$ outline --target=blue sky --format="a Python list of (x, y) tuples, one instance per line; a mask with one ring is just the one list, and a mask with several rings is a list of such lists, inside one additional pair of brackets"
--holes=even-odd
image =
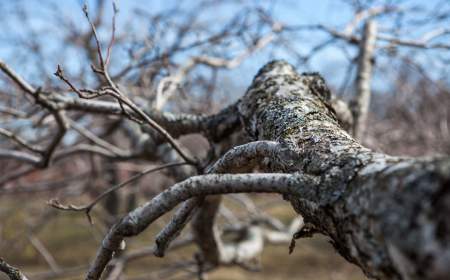
[[(73, 23), (83, 28), (88, 28), (81, 9), (84, 1), (78, 0), (15, 0), (21, 1), (26, 9), (32, 16), (29, 22), (21, 22), (16, 19), (0, 19), (0, 58), (6, 61), (29, 79), (39, 79), (39, 75), (33, 76), (34, 65), (27, 64), (26, 52), (20, 60), (20, 53), (15, 44), (10, 38), (19, 35), (24, 32), (23, 26), (31, 27), (37, 33), (42, 34), (42, 46), (47, 56), (53, 59), (43, 66), (47, 72), (54, 71), (58, 60), (64, 60), (67, 64), (67, 57), (70, 57), (69, 67), (77, 68), (77, 63), (82, 60), (81, 54), (67, 50), (61, 50), (58, 40), (59, 26), (50, 25), (48, 19), (54, 12), (52, 5), (58, 8), (59, 16), (72, 19)], [(351, 19), (352, 13), (349, 5), (337, 0), (278, 0), (266, 5), (274, 14), (277, 19), (291, 25), (320, 24), (341, 28)], [(344, 67), (348, 62), (344, 54), (335, 48), (329, 48), (313, 59), (308, 67), (302, 65), (299, 71), (320, 71), (331, 84), (337, 84), (343, 79)], [(138, 0), (116, 0), (120, 11), (117, 22), (118, 33), (128, 31), (130, 17), (134, 8), (138, 6), (150, 12), (157, 12), (178, 3), (176, 0), (154, 0), (150, 1)], [(260, 66), (266, 63), (269, 57), (268, 51), (264, 50), (253, 55), (239, 68), (229, 72), (230, 79), (239, 84), (247, 85)], [(322, 36), (318, 33), (311, 33), (310, 37), (294, 38), (296, 47), (300, 50), (306, 49), (311, 41), (317, 40)], [(207, 16), (218, 19), (229, 16), (233, 12), (225, 9)], [(13, 9), (13, 1), (0, 0), (0, 9), (7, 13), (9, 9)], [(412, 0), (410, 1), (390, 1), (394, 3), (403, 3), (402, 5), (411, 6), (425, 3), (420, 0)], [(291, 59), (288, 53), (277, 52), (272, 56), (279, 58)], [(134, 26), (132, 32), (145, 34), (145, 26), (140, 31), (138, 26)], [(427, 0), (426, 5), (433, 6), (442, 0)], [(109, 18), (112, 11), (108, 4), (105, 17)], [(353, 57), (356, 53), (356, 49), (351, 47), (349, 51)], [(92, 7), (95, 1), (90, 0), (86, 3)], [(196, 2), (192, 1), (184, 1), (185, 5)], [(381, 82), (376, 85), (382, 86)]]

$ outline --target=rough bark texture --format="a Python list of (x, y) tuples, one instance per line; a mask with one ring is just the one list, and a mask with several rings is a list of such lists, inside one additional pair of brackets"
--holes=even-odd
[(336, 250), (349, 261), (360, 266), (369, 277), (380, 279), (450, 279), (450, 159), (419, 159), (392, 157), (370, 151), (351, 138), (339, 125), (329, 105), (330, 94), (322, 78), (317, 74), (297, 74), (291, 65), (281, 61), (268, 63), (259, 73), (238, 107), (247, 132), (256, 140), (266, 140), (277, 141), (289, 149), (291, 158), (283, 164), (274, 164), (271, 172), (299, 172), (317, 177), (320, 182), (318, 186), (311, 189), (309, 195), (305, 196), (305, 192), (287, 195), (296, 211), (303, 215), (306, 223), (312, 223), (316, 231), (329, 236)]

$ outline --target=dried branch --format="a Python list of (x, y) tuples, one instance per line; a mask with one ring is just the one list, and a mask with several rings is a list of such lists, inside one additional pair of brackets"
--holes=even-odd
[(30, 241), (33, 246), (41, 255), (50, 267), (53, 272), (57, 272), (61, 270), (61, 268), (57, 263), (55, 259), (40, 240), (33, 234), (30, 234), (28, 237)]
[(9, 77), (25, 92), (32, 95), (35, 95), (36, 90), (13, 70), (5, 63), (1, 60), (0, 61), (0, 70), (1, 70)]
[(32, 144), (28, 144), (26, 140), (7, 130), (3, 128), (0, 128), (0, 134), (8, 138), (9, 138), (21, 146), (27, 149), (32, 152), (40, 154), (44, 154), (44, 150), (40, 147), (33, 146)]
[(48, 205), (55, 208), (60, 210), (80, 212), (78, 211), (85, 212), (88, 219), (91, 224), (93, 223), (92, 218), (90, 215), (91, 210), (95, 207), (96, 204), (108, 195), (129, 184), (139, 179), (145, 175), (168, 168), (180, 166), (190, 164), (185, 162), (181, 162), (179, 163), (171, 163), (163, 165), (156, 167), (152, 167), (139, 172), (135, 175), (124, 181), (112, 187), (105, 191), (94, 199), (93, 201), (86, 205), (78, 206), (70, 204), (71, 205), (64, 205), (60, 203), (57, 199), (53, 199), (48, 201)]
[(118, 156), (122, 157), (126, 157), (132, 154), (130, 151), (126, 151), (112, 144), (111, 144), (95, 135), (95, 134), (86, 129), (82, 126), (78, 124), (74, 121), (70, 119), (68, 119), (68, 121), (69, 125), (82, 135), (97, 145), (105, 149)]

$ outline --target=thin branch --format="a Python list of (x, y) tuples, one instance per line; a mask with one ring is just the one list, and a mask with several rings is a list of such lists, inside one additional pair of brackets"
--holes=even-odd
[(32, 144), (28, 144), (26, 140), (18, 136), (12, 132), (7, 130), (3, 128), (0, 128), (0, 135), (2, 135), (8, 138), (9, 138), (21, 146), (35, 153), (42, 154), (44, 153), (44, 150), (40, 147), (33, 146)]
[(57, 199), (53, 199), (48, 201), (48, 205), (60, 210), (73, 211), (77, 212), (82, 211), (86, 214), (91, 224), (93, 223), (90, 213), (94, 206), (105, 197), (111, 193), (116, 191), (121, 188), (139, 179), (145, 175), (158, 171), (168, 168), (190, 164), (185, 162), (181, 162), (177, 163), (171, 163), (163, 165), (156, 167), (152, 167), (142, 171), (138, 173), (126, 180), (112, 187), (105, 191), (94, 199), (93, 201), (86, 205), (78, 206), (70, 204), (66, 205), (61, 204)]
[(91, 20), (89, 15), (88, 8), (86, 4), (84, 4), (82, 9), (88, 22), (90, 25), (97, 47), (97, 51), (99, 58), (99, 62), (103, 70), (104, 70), (105, 66), (102, 53), (100, 41), (99, 41), (95, 25), (94, 24)]
[(108, 66), (110, 59), (113, 45), (115, 40), (116, 24), (116, 16), (118, 12), (118, 10), (115, 2), (113, 0), (112, 6), (113, 4), (113, 8), (112, 27), (111, 38), (107, 49), (107, 53), (105, 63), (105, 68)]
[(344, 34), (348, 34), (349, 35), (353, 33), (355, 29), (358, 25), (360, 23), (381, 14), (385, 14), (394, 12), (398, 12), (402, 10), (401, 8), (395, 6), (385, 5), (386, 6), (381, 6), (371, 7), (367, 9), (363, 10), (360, 11), (355, 14), (353, 19), (348, 23), (344, 29)]
[(55, 71), (54, 75), (63, 81), (69, 86), (71, 90), (77, 94), (80, 98), (87, 99), (91, 99), (106, 95), (109, 93), (105, 90), (100, 90), (96, 91), (87, 89), (78, 89), (74, 84), (70, 82), (70, 80), (65, 77), (64, 72), (62, 67), (58, 64), (57, 66), (57, 70)]
[(171, 220), (157, 236), (155, 240), (156, 248), (155, 246), (154, 255), (158, 257), (163, 257), (167, 248), (169, 247), (171, 241), (175, 239), (179, 235), (181, 231), (193, 215), (198, 206), (202, 199), (200, 198), (195, 198), (187, 201), (178, 209), (174, 215)]
[(29, 94), (34, 95), (36, 91), (33, 87), (22, 78), (12, 69), (5, 63), (1, 60), (0, 61), (0, 70), (1, 70), (8, 76), (24, 91)]
[[(174, 137), (178, 137), (186, 134), (195, 133), (200, 133), (214, 139), (220, 139), (223, 133), (229, 131), (230, 129), (239, 127), (240, 121), (236, 113), (237, 109), (236, 102), (216, 114), (208, 116), (203, 115), (183, 114), (175, 114), (167, 112), (161, 112), (150, 110), (145, 112), (150, 118), (159, 124), (169, 133)], [(76, 111), (97, 114), (120, 115), (124, 113), (118, 104), (110, 101), (92, 100), (86, 100), (62, 96), (54, 96), (52, 101), (57, 103), (60, 108), (69, 111)], [(136, 112), (125, 106), (126, 113), (136, 118), (140, 116)]]
[(0, 106), (0, 114), (10, 115), (15, 117), (18, 118), (25, 118), (27, 117), (27, 113), (17, 110), (13, 108), (6, 107)]
[(56, 148), (59, 144), (64, 136), (67, 130), (68, 126), (65, 114), (62, 111), (58, 110), (54, 110), (52, 109), (51, 111), (55, 119), (58, 126), (58, 130), (56, 134), (47, 148), (40, 163), (39, 162), (39, 166), (43, 168), (48, 167), (49, 164), (52, 156)]
[(57, 272), (61, 270), (60, 266), (57, 263), (55, 259), (40, 240), (33, 234), (30, 234), (28, 237), (31, 243), (35, 249), (39, 252), (50, 267), (53, 272)]
[(73, 128), (83, 136), (85, 137), (97, 145), (105, 149), (110, 151), (116, 155), (123, 157), (125, 157), (131, 154), (131, 152), (127, 151), (124, 150), (102, 139), (87, 129), (82, 126), (78, 124), (74, 121), (68, 118), (68, 121), (71, 127)]
[(420, 40), (405, 39), (399, 38), (381, 34), (380, 33), (377, 37), (378, 41), (379, 40), (385, 41), (392, 45), (398, 45), (408, 47), (424, 49), (435, 49), (450, 50), (450, 44), (440, 43), (429, 43), (429, 38), (428, 40), (424, 40), (418, 39)]
[(20, 151), (10, 150), (0, 149), (0, 159), (12, 159), (20, 161), (34, 165), (39, 165), (40, 161), (41, 163), (41, 158), (32, 154)]

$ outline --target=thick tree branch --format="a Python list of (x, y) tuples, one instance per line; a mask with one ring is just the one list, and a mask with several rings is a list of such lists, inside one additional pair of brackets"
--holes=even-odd
[[(200, 115), (178, 114), (174, 114), (166, 112), (161, 112), (153, 110), (146, 110), (146, 114), (157, 122), (175, 138), (188, 134), (195, 133), (201, 133), (210, 138), (217, 141), (239, 127), (239, 120), (236, 114), (236, 106), (234, 103), (217, 114), (209, 116)], [(60, 96), (55, 96), (55, 101), (63, 108), (68, 111), (79, 111), (97, 114), (120, 115), (124, 114), (121, 108), (117, 103), (112, 102), (95, 100), (86, 100)], [(126, 107), (127, 114), (137, 117), (139, 116), (130, 109)]]
[(292, 195), (288, 196), (296, 211), (304, 217), (306, 223), (314, 225), (315, 230), (330, 237), (337, 251), (348, 260), (360, 266), (368, 276), (379, 279), (444, 279), (450, 276), (449, 262), (450, 258), (449, 233), (450, 221), (444, 213), (449, 209), (450, 193), (448, 188), (450, 180), (450, 160), (445, 158), (430, 159), (393, 157), (373, 152), (363, 147), (342, 129), (328, 105), (329, 92), (322, 78), (316, 74), (297, 74), (292, 66), (282, 61), (276, 61), (268, 64), (259, 72), (246, 94), (241, 100), (239, 108), (245, 127), (254, 140), (275, 140), (287, 146), (294, 156), (284, 172), (300, 172), (321, 177), (317, 188), (311, 189), (313, 199)]
[(242, 192), (271, 192), (283, 194), (294, 192), (302, 192), (306, 186), (313, 186), (314, 180), (308, 177), (284, 174), (252, 174), (230, 175), (208, 175), (192, 177), (182, 182), (177, 184), (160, 194), (144, 205), (131, 212), (114, 226), (103, 240), (102, 245), (98, 252), (95, 260), (88, 272), (86, 279), (99, 279), (105, 267), (112, 257), (115, 251), (119, 250), (124, 237), (130, 237), (138, 234), (148, 227), (152, 222), (181, 202), (193, 197), (198, 196)]

